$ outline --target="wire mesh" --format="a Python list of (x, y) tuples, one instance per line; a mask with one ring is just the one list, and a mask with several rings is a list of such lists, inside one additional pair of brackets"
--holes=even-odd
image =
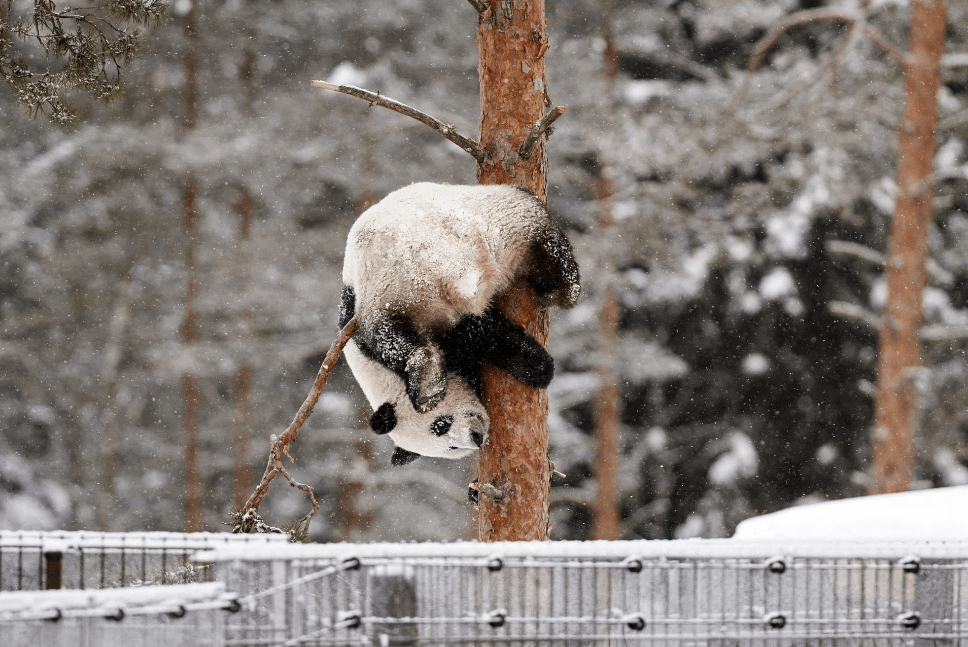
[(528, 545), (445, 544), (447, 556), (433, 555), (434, 546), (400, 545), (396, 556), (392, 545), (308, 547), (290, 547), (276, 559), (216, 557), (217, 578), (241, 596), (244, 612), (229, 618), (225, 636), (229, 645), (609, 645), (706, 646), (759, 645), (796, 646), (968, 644), (965, 599), (967, 559), (953, 555), (922, 557), (908, 550), (926, 547), (894, 545), (893, 552), (857, 545), (836, 550), (798, 551), (796, 546), (758, 546), (744, 557), (741, 543), (730, 551), (701, 549), (718, 545), (714, 542), (615, 542), (601, 555), (593, 543), (577, 546), (566, 542), (531, 545), (537, 555), (526, 555)]
[(169, 584), (213, 581), (212, 567), (202, 560), (191, 560), (198, 551), (231, 544), (249, 545), (286, 542), (288, 535), (241, 535), (226, 533), (180, 533), (158, 532), (126, 533), (117, 532), (21, 531), (0, 531), (0, 591), (26, 591), (47, 589), (51, 567), (56, 566), (59, 577), (57, 588), (94, 589), (150, 584)]
[(224, 609), (239, 609), (235, 595), (224, 593), (224, 586), (218, 583), (134, 587), (92, 590), (12, 591), (0, 592), (0, 642), (6, 647), (26, 647), (36, 645), (58, 647), (125, 646), (204, 647), (224, 644)]

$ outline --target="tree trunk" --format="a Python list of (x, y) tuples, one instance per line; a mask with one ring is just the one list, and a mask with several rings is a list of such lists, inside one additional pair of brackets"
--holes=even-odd
[(596, 492), (593, 504), (593, 516), (592, 539), (607, 540), (617, 540), (620, 534), (619, 471), (621, 464), (619, 446), (619, 405), (620, 401), (616, 368), (619, 312), (618, 303), (611, 289), (606, 287), (600, 307), (600, 357), (597, 371), (600, 382), (599, 393), (595, 408), (595, 422), (596, 456), (594, 468), (596, 483)]
[[(619, 306), (613, 291), (610, 286), (614, 269), (611, 263), (604, 259), (600, 263), (607, 282), (601, 298), (599, 317), (600, 329), (599, 359), (597, 369), (600, 385), (595, 411), (596, 458), (594, 468), (596, 491), (592, 509), (593, 517), (591, 539), (614, 540), (619, 538), (621, 517), (619, 481), (618, 476), (621, 463), (619, 443), (620, 423), (620, 394), (618, 386), (617, 361), (619, 330)], [(613, 100), (614, 80), (618, 70), (618, 53), (609, 20), (615, 2), (604, 0), (602, 4), (603, 19), (602, 34), (605, 46), (603, 52), (602, 69), (605, 91), (605, 106), (604, 123), (616, 122)], [(612, 201), (613, 190), (604, 158), (606, 151), (600, 150), (595, 187), (595, 197), (599, 206), (598, 224), (603, 233), (613, 224)]]
[(870, 493), (907, 491), (911, 480), (915, 455), (914, 442), (917, 408), (914, 378), (920, 363), (919, 339), (922, 323), (922, 296), (926, 281), (927, 242), (933, 215), (932, 208), (933, 186), (931, 178), (936, 147), (937, 95), (940, 83), (939, 64), (944, 49), (947, 7), (945, 0), (917, 0), (912, 2), (908, 57), (904, 72), (906, 98), (902, 125), (899, 132), (898, 197), (892, 221), (886, 270), (888, 292), (879, 340), (878, 384), (872, 440), (872, 479)]
[[(479, 73), (482, 117), (480, 142), (491, 158), (478, 166), (479, 184), (511, 184), (528, 189), (546, 204), (546, 154), (542, 142), (526, 160), (516, 150), (551, 105), (547, 95), (544, 57), (548, 44), (543, 0), (487, 0), (488, 7), (480, 16), (477, 41), (480, 53)], [(481, 393), (491, 420), (490, 439), (480, 453), (478, 479), (507, 492), (498, 502), (482, 494), (478, 520), (479, 538), (483, 541), (548, 539), (549, 519), (550, 467), (548, 455), (547, 392), (528, 388), (504, 372), (485, 365)], [(548, 345), (548, 315), (539, 309), (533, 290), (523, 281), (517, 284), (497, 303), (503, 312), (542, 344)]]
[[(182, 377), (184, 408), (183, 420), (185, 435), (185, 527), (188, 532), (202, 531), (201, 479), (198, 464), (199, 445), (198, 438), (198, 391), (193, 373), (185, 373)], [(194, 177), (190, 177), (184, 190), (183, 199), (183, 226), (186, 249), (186, 299), (182, 333), (183, 344), (188, 347), (195, 343), (197, 327), (195, 304), (197, 286), (195, 248), (197, 243), (196, 211), (197, 183)], [(186, 110), (184, 118), (184, 131), (189, 132), (195, 128), (198, 85), (197, 78), (197, 62), (194, 49), (195, 30), (193, 12), (189, 11), (185, 19), (186, 45), (185, 65), (186, 79), (185, 95), (186, 99)]]
[[(246, 350), (251, 346), (251, 311), (246, 307), (239, 314), (240, 351), (238, 355), (239, 365), (234, 379), (236, 406), (236, 425), (234, 441), (235, 479), (235, 505), (240, 508), (245, 504), (252, 484), (252, 471), (249, 456), (249, 447), (252, 436), (251, 411), (251, 395), (252, 369), (247, 360)], [(239, 280), (236, 284), (240, 290), (249, 290), (250, 262), (248, 250), (250, 236), (252, 209), (252, 200), (251, 195), (245, 186), (240, 185), (237, 209), (239, 217), (239, 249), (236, 259), (236, 268)]]
[[(252, 343), (251, 326), (252, 312), (247, 306), (239, 314), (240, 351), (237, 358), (239, 362), (234, 381), (236, 405), (236, 429), (234, 453), (235, 467), (235, 505), (239, 508), (243, 507), (248, 498), (252, 482), (252, 468), (249, 457), (249, 447), (252, 436), (251, 403), (252, 369), (247, 360), (247, 352)], [(251, 194), (244, 182), (239, 184), (236, 209), (239, 219), (239, 243), (236, 257), (237, 285), (239, 290), (247, 292), (250, 288), (251, 261), (249, 251), (253, 204)], [(238, 76), (242, 92), (241, 103), (242, 112), (248, 119), (254, 116), (253, 104), (255, 95), (255, 56), (249, 44), (243, 50)]]

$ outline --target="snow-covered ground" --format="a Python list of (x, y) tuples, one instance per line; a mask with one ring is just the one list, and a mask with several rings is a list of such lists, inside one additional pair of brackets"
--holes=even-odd
[(968, 540), (968, 517), (963, 512), (968, 506), (968, 485), (891, 494), (878, 495), (838, 500), (789, 508), (743, 521), (738, 526), (733, 538), (745, 540), (836, 541), (951, 541)]

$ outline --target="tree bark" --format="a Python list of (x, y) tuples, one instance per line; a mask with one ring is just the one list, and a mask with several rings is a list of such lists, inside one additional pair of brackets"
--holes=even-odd
[[(547, 204), (546, 155), (542, 141), (526, 159), (516, 152), (551, 104), (547, 95), (544, 56), (548, 47), (544, 0), (488, 0), (486, 10), (480, 14), (477, 39), (480, 53), (481, 145), (489, 155), (478, 167), (479, 184), (511, 184), (527, 189)], [(482, 382), (482, 397), (491, 419), (490, 439), (479, 454), (478, 479), (507, 493), (498, 501), (481, 494), (478, 527), (480, 541), (523, 540), (547, 540), (549, 528), (550, 465), (548, 456), (547, 392), (528, 388), (504, 372), (485, 365)], [(549, 327), (547, 314), (539, 309), (533, 290), (521, 280), (497, 304), (508, 317), (546, 347)]]
[[(184, 409), (183, 420), (185, 435), (185, 450), (184, 454), (185, 468), (185, 527), (188, 532), (202, 531), (201, 478), (198, 465), (199, 446), (198, 435), (198, 392), (194, 375), (188, 371), (182, 377)], [(182, 341), (187, 347), (196, 342), (197, 322), (195, 304), (197, 290), (196, 263), (197, 212), (196, 203), (198, 188), (196, 179), (192, 176), (188, 181), (183, 194), (183, 226), (186, 249), (186, 293), (185, 311), (182, 330)], [(196, 37), (193, 10), (185, 16), (186, 49), (185, 60), (185, 71), (186, 75), (184, 128), (186, 132), (193, 131), (196, 122), (198, 83), (194, 41)]]
[[(594, 467), (596, 491), (592, 509), (593, 519), (591, 538), (601, 540), (619, 539), (621, 518), (620, 493), (618, 476), (621, 463), (619, 442), (620, 426), (620, 394), (618, 385), (617, 362), (619, 330), (619, 307), (614, 293), (610, 286), (614, 269), (608, 260), (601, 260), (601, 266), (607, 283), (601, 298), (599, 315), (600, 339), (597, 372), (600, 384), (599, 393), (594, 412), (595, 418), (596, 457)], [(602, 35), (604, 42), (602, 74), (605, 88), (604, 123), (615, 122), (614, 97), (614, 81), (618, 71), (618, 52), (609, 19), (615, 4), (610, 0), (604, 0), (601, 4), (603, 16)], [(613, 223), (612, 200), (613, 190), (604, 156), (607, 152), (603, 146), (599, 160), (594, 190), (599, 206), (598, 225), (604, 233)]]
[(897, 492), (907, 490), (911, 481), (915, 456), (914, 441), (917, 410), (914, 376), (921, 362), (919, 340), (923, 320), (922, 297), (926, 282), (927, 241), (932, 220), (933, 160), (936, 149), (937, 95), (940, 84), (939, 64), (944, 49), (947, 6), (946, 0), (917, 0), (912, 2), (908, 55), (904, 69), (905, 103), (902, 125), (899, 132), (898, 197), (892, 221), (886, 269), (888, 296), (879, 337), (878, 384), (872, 440), (872, 479), (869, 489), (871, 493)]
[(598, 398), (595, 408), (596, 457), (594, 466), (596, 485), (593, 513), (592, 539), (605, 540), (619, 539), (621, 516), (620, 512), (618, 475), (621, 463), (619, 445), (620, 418), (619, 413), (620, 400), (616, 367), (619, 311), (618, 303), (611, 289), (606, 287), (600, 307), (600, 358), (597, 370), (600, 382)]

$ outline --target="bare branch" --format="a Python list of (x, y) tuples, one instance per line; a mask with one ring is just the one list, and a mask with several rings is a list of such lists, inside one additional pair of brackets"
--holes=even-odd
[(784, 106), (807, 89), (813, 87), (828, 73), (833, 77), (838, 64), (843, 60), (856, 44), (862, 31), (860, 21), (855, 21), (849, 25), (849, 34), (843, 40), (831, 56), (816, 70), (801, 82), (791, 84), (787, 91), (780, 94), (773, 98), (764, 109), (769, 112), (777, 110)]
[(310, 86), (342, 93), (368, 101), (371, 105), (377, 105), (394, 111), (417, 120), (437, 131), (447, 139), (473, 156), (478, 163), (484, 163), (488, 156), (487, 152), (476, 142), (456, 132), (455, 127), (444, 123), (429, 115), (397, 101), (373, 92), (353, 86), (337, 85), (318, 80), (312, 80)]
[(567, 111), (563, 106), (558, 106), (550, 109), (541, 120), (534, 124), (531, 131), (525, 140), (518, 149), (519, 156), (525, 159), (531, 158), (530, 157), (542, 134), (550, 134), (553, 123), (562, 115)]
[(344, 347), (356, 332), (357, 321), (355, 315), (343, 328), (331, 345), (318, 372), (311, 391), (299, 409), (294, 419), (281, 435), (270, 436), (270, 453), (266, 470), (260, 483), (246, 502), (241, 511), (238, 524), (233, 528), (233, 532), (242, 533), (257, 531), (257, 524), (262, 521), (258, 516), (258, 509), (267, 493), (270, 484), (275, 477), (281, 474), (291, 485), (307, 493), (312, 504), (312, 510), (296, 524), (297, 530), (300, 534), (306, 534), (312, 517), (319, 509), (311, 487), (297, 482), (290, 476), (283, 463), (282, 456), (284, 455), (294, 462), (289, 450), (290, 445), (297, 440), (301, 427), (312, 413), (315, 406)]
[(488, 7), (487, 3), (482, 0), (467, 0), (473, 6), (476, 11), (480, 14), (486, 11)]
[[(749, 88), (753, 74), (760, 66), (767, 53), (785, 33), (795, 27), (819, 21), (831, 21), (840, 22), (850, 27), (851, 31), (846, 41), (822, 68), (821, 73), (832, 69), (846, 54), (856, 37), (858, 29), (900, 65), (906, 65), (906, 56), (894, 47), (885, 37), (867, 23), (864, 15), (855, 15), (835, 8), (817, 8), (796, 12), (773, 28), (769, 33), (758, 41), (753, 52), (742, 83), (733, 102), (733, 112), (738, 110)], [(798, 91), (802, 85), (798, 85)]]
[(880, 48), (900, 66), (903, 68), (907, 65), (908, 60), (904, 52), (896, 48), (876, 29), (866, 22), (863, 22), (863, 28), (864, 32), (872, 42)]

